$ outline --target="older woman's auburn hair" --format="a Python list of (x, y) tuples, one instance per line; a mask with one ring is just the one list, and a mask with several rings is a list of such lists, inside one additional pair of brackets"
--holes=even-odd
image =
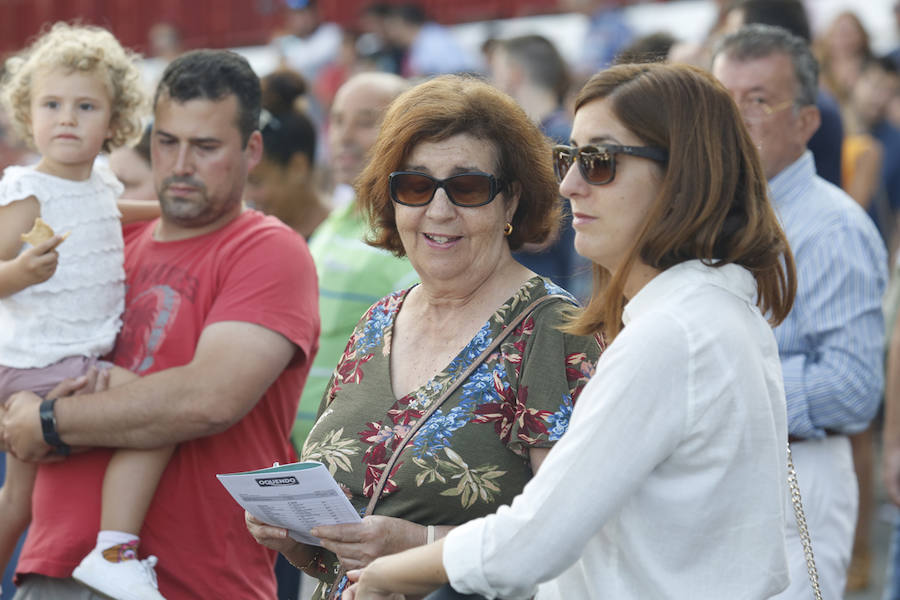
[(742, 118), (728, 91), (709, 73), (688, 65), (632, 64), (613, 67), (592, 77), (576, 97), (576, 111), (591, 102), (605, 99), (616, 118), (647, 145), (667, 149), (668, 157), (659, 191), (643, 227), (617, 273), (612, 274), (595, 264), (595, 292), (589, 305), (568, 324), (570, 332), (585, 334), (603, 331), (610, 340), (620, 331), (625, 278), (637, 259), (660, 271), (695, 258), (718, 267), (732, 262), (751, 270), (758, 284), (758, 305), (774, 325), (786, 318), (796, 293), (796, 271), (788, 242), (767, 197), (767, 183), (759, 158)]
[(58, 22), (39, 36), (33, 44), (6, 61), (0, 100), (7, 111), (15, 132), (32, 147), (34, 142), (30, 127), (30, 116), (33, 80), (39, 72), (59, 68), (74, 73), (94, 73), (100, 76), (110, 96), (111, 116), (111, 137), (103, 143), (103, 150), (108, 151), (137, 141), (143, 130), (141, 119), (149, 106), (137, 61), (139, 56), (123, 47), (110, 32), (100, 27), (75, 25)]
[(519, 192), (519, 203), (512, 221), (513, 231), (507, 238), (511, 250), (516, 250), (526, 243), (541, 244), (556, 236), (561, 216), (561, 205), (550, 157), (550, 143), (512, 98), (483, 81), (472, 76), (446, 75), (429, 80), (410, 89), (395, 99), (387, 111), (369, 162), (357, 181), (356, 187), (359, 206), (367, 216), (373, 230), (368, 241), (371, 245), (386, 249), (398, 256), (406, 255), (396, 225), (394, 207), (389, 194), (389, 173), (404, 169), (407, 158), (418, 143), (440, 141), (458, 134), (468, 134), (491, 145), (495, 150), (497, 163), (492, 174), (499, 180), (504, 197)]

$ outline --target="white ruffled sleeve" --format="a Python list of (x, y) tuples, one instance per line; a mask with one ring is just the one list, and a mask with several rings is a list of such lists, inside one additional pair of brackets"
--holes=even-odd
[(2, 178), (0, 181), (0, 206), (5, 206), (17, 201), (33, 196), (39, 197), (43, 189), (44, 180), (36, 174), (32, 167), (10, 166), (4, 170)]

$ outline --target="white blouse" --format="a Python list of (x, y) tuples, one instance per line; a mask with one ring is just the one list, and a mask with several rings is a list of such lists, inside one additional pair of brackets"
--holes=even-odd
[(451, 531), (445, 542), (443, 560), (452, 585), (457, 591), (507, 599), (529, 598), (538, 589), (537, 599), (765, 599), (787, 587), (788, 575), (784, 543), (787, 488), (786, 459), (787, 436), (785, 399), (779, 358), (772, 330), (755, 305), (756, 284), (748, 270), (732, 264), (716, 269), (693, 260), (670, 268), (649, 282), (625, 307), (624, 328), (602, 356), (572, 413), (569, 430), (549, 453), (539, 471), (510, 506)]
[(108, 167), (97, 162), (88, 181), (74, 181), (35, 171), (33, 167), (8, 166), (0, 183), (0, 207), (33, 195), (39, 201), (42, 218), (58, 233), (70, 232), (69, 237), (58, 246), (59, 260), (56, 272), (49, 280), (29, 287), (9, 297), (0, 299), (0, 365), (17, 368), (43, 367), (70, 356), (99, 356), (111, 350), (120, 327), (124, 301), (123, 238), (116, 200), (124, 189)]

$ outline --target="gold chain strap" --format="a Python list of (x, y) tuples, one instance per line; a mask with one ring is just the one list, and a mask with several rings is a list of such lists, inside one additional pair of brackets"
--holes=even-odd
[(816, 600), (822, 600), (817, 571), (810, 537), (803, 508), (797, 476), (793, 462), (790, 445), (788, 442), (787, 453), (788, 481), (791, 495), (791, 499), (805, 557), (809, 578)]

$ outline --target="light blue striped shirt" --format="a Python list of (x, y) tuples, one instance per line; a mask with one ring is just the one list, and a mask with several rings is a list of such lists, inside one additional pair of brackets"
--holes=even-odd
[(812, 154), (808, 150), (802, 157), (770, 180), (769, 185), (773, 204), (787, 235), (797, 266), (798, 290), (793, 308), (785, 321), (775, 329), (784, 376), (790, 434), (805, 438), (823, 437), (826, 429), (852, 433), (863, 430), (876, 412), (882, 397), (884, 333), (882, 301), (887, 279), (887, 256), (884, 244), (871, 220), (855, 201), (840, 189), (816, 175)]

